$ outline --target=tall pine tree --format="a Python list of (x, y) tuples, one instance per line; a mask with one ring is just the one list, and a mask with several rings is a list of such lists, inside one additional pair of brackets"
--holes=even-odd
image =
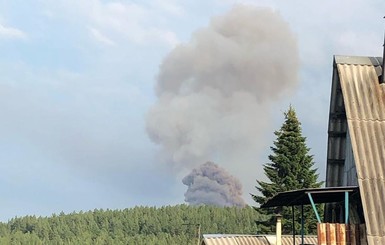
[[(266, 182), (257, 180), (258, 185), (255, 187), (262, 195), (251, 195), (257, 203), (262, 204), (268, 199), (281, 192), (299, 189), (312, 188), (319, 188), (323, 183), (317, 181), (318, 177), (317, 171), (314, 167), (313, 155), (309, 155), (310, 148), (306, 147), (306, 138), (302, 136), (301, 124), (296, 115), (294, 108), (290, 106), (288, 111), (284, 113), (285, 120), (280, 130), (274, 132), (277, 138), (273, 143), (275, 145), (271, 147), (272, 153), (268, 158), (271, 162), (264, 164), (264, 172), (270, 182)], [(315, 215), (309, 206), (304, 206), (305, 228), (305, 234), (316, 234), (316, 222)], [(292, 234), (292, 211), (291, 207), (284, 207), (279, 211), (283, 216), (283, 230), (284, 234)], [(299, 208), (295, 208), (295, 223), (296, 231), (300, 230), (300, 213)], [(272, 218), (266, 225), (273, 227), (275, 225), (274, 218)]]

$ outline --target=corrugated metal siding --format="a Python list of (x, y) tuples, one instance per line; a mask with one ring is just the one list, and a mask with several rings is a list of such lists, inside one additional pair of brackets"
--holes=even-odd
[[(337, 56), (335, 59), (338, 72), (338, 79), (342, 90), (346, 114), (347, 121), (357, 173), (367, 230), (368, 245), (381, 244), (385, 244), (385, 182), (384, 178), (385, 174), (385, 85), (380, 85), (378, 81), (379, 69), (379, 58), (364, 58), (360, 57), (349, 59)], [(329, 185), (340, 181), (334, 178), (340, 178), (334, 173), (328, 172), (327, 181)], [(333, 86), (338, 86), (333, 77)]]
[[(203, 245), (275, 245), (276, 237), (273, 235), (257, 235), (259, 236), (251, 235), (228, 235), (225, 234), (221, 235), (204, 235), (204, 238), (202, 242)], [(317, 245), (317, 235), (308, 235), (304, 237), (304, 244), (312, 244)], [(282, 235), (282, 245), (293, 245), (293, 237), (290, 235)], [(301, 237), (297, 235), (296, 238), (296, 245), (301, 245)]]
[[(343, 182), (344, 163), (345, 159), (346, 139), (347, 127), (346, 116), (343, 98), (342, 94), (342, 90), (338, 81), (338, 73), (335, 68), (333, 71), (333, 81), (332, 86), (329, 117), (328, 134), (327, 162), (326, 187), (331, 187), (342, 186)], [(331, 216), (330, 214), (325, 213), (326, 217)]]
[[(328, 136), (327, 159), (326, 187), (335, 187), (343, 185), (346, 153), (346, 144), (347, 124), (345, 108), (341, 86), (339, 81), (339, 77), (336, 65), (334, 65), (332, 86), (331, 91), (330, 108), (329, 115)], [(325, 222), (343, 222), (341, 219), (342, 216), (341, 209), (331, 204), (326, 204), (324, 212), (324, 218)]]
[(358, 181), (356, 168), (354, 158), (353, 151), (351, 143), (349, 131), (347, 132), (346, 147), (346, 154), (344, 168), (344, 180), (343, 185), (348, 186), (358, 186)]
[(214, 236), (206, 237), (205, 236), (202, 244), (209, 245), (271, 245), (268, 241), (265, 236), (240, 235), (220, 235), (218, 236)]
[(265, 237), (257, 237), (243, 236), (239, 236), (234, 238), (237, 243), (235, 244), (240, 245), (266, 245), (270, 245), (266, 239)]
[[(308, 235), (304, 237), (304, 244), (312, 244), (316, 245), (317, 243), (317, 237), (316, 235), (312, 236), (313, 235)], [(293, 243), (293, 236), (291, 235), (283, 235), (282, 238), (282, 245), (292, 245)], [(295, 244), (298, 245), (302, 244), (301, 241), (302, 241), (301, 236), (296, 235)]]

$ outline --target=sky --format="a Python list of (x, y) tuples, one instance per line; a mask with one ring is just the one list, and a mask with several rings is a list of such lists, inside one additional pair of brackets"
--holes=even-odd
[[(242, 182), (245, 202), (254, 205), (248, 193), (255, 193), (255, 179), (264, 180), (262, 164), (266, 163), (274, 137), (273, 132), (283, 123), (283, 113), (291, 104), (296, 110), (320, 175), (320, 180), (325, 179), (327, 128), (333, 55), (382, 56), (385, 25), (385, 2), (381, 0), (305, 0), (278, 1), (271, 0), (249, 1), (221, 0), (194, 1), (160, 0), (146, 1), (54, 0), (0, 0), (0, 220), (6, 221), (16, 216), (32, 215), (47, 216), (55, 213), (99, 209), (122, 209), (138, 205), (157, 206), (183, 203), (186, 187), (181, 180), (195, 165), (189, 165), (184, 169), (176, 169), (161, 155), (163, 146), (155, 141), (148, 129), (149, 116), (161, 99), (159, 92), (159, 75), (167, 57), (171, 57), (176, 48), (193, 43), (200, 30), (206, 30), (215, 16), (222, 16), (239, 4), (269, 10), (286, 22), (296, 40), (299, 60), (298, 81), (290, 93), (284, 93), (265, 108), (263, 116), (259, 115), (259, 120), (266, 120), (263, 131), (258, 134), (258, 146), (253, 154), (249, 153), (245, 164), (228, 162), (222, 165)], [(220, 165), (223, 157), (217, 152), (213, 160)], [(290, 57), (282, 56), (281, 63)], [(275, 45), (289, 41), (280, 40)]]

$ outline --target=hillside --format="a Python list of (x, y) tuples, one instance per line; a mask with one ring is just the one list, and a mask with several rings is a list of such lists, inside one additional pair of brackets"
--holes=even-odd
[(0, 223), (0, 244), (130, 244), (134, 245), (143, 244), (195, 244), (197, 235), (197, 224), (201, 224), (201, 233), (208, 233), (255, 234), (258, 229), (255, 221), (263, 218), (256, 210), (251, 207), (240, 208), (232, 207), (197, 206), (177, 205), (178, 206), (152, 207), (138, 207), (121, 210), (98, 210), (76, 213), (53, 215), (49, 217), (41, 217), (29, 216), (12, 219), (6, 223)]

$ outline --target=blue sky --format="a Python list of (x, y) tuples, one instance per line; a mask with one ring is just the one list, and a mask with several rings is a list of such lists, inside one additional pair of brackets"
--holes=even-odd
[(255, 156), (255, 165), (243, 176), (241, 171), (236, 174), (243, 184), (246, 202), (253, 204), (247, 193), (253, 191), (254, 180), (262, 178), (261, 164), (265, 162), (274, 138), (272, 132), (282, 124), (282, 113), (291, 103), (296, 109), (313, 154), (322, 180), (325, 176), (327, 127), (333, 54), (373, 56), (381, 56), (385, 23), (383, 19), (385, 2), (378, 0), (275, 1), (271, 0), (251, 1), (214, 0), (210, 1), (178, 1), (174, 0), (134, 1), (69, 0), (0, 1), (0, 136), (0, 221), (28, 214), (43, 215), (101, 208), (124, 208), (139, 205), (163, 205), (183, 203), (186, 187), (180, 182), (185, 173), (170, 171), (169, 166), (159, 161), (158, 156), (159, 146), (152, 143), (146, 132), (146, 117), (150, 108), (157, 100), (154, 90), (159, 67), (166, 55), (178, 45), (188, 42), (192, 34), (208, 25), (211, 17), (226, 13), (234, 4), (241, 3), (270, 8), (279, 13), (289, 25), (297, 39), (300, 59), (299, 85), (295, 92), (277, 102), (268, 111), (273, 119), (265, 134), (260, 136), (263, 143)]

